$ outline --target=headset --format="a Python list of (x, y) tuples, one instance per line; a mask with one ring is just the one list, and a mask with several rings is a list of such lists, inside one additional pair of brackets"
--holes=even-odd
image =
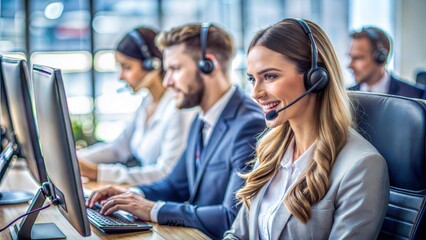
[(361, 30), (367, 34), (367, 38), (371, 40), (374, 45), (375, 49), (373, 53), (372, 54), (374, 61), (379, 64), (382, 64), (386, 62), (388, 54), (388, 52), (383, 46), (379, 38), (379, 36), (377, 32), (370, 28), (364, 28)]
[(136, 29), (128, 33), (128, 35), (138, 47), (143, 58), (143, 63), (142, 65), (144, 70), (149, 71), (161, 69), (162, 65), (161, 66), (161, 61), (158, 57), (152, 56), (149, 50), (149, 48), (140, 32)]
[(329, 81), (329, 77), (327, 72), (325, 68), (318, 66), (318, 52), (316, 44), (311, 30), (308, 25), (303, 19), (293, 18), (288, 18), (287, 20), (295, 21), (302, 27), (304, 31), (308, 36), (310, 40), (311, 52), (311, 60), (312, 58), (311, 66), (309, 70), (305, 72), (304, 76), (304, 80), (305, 92), (290, 103), (282, 108), (278, 110), (273, 110), (266, 114), (265, 118), (268, 120), (272, 120), (276, 118), (280, 112), (286, 109), (294, 104), (311, 92), (316, 93), (322, 92), (327, 86)]
[(329, 78), (326, 69), (318, 66), (318, 53), (316, 44), (311, 30), (308, 25), (304, 20), (295, 18), (289, 18), (289, 20), (292, 20), (300, 24), (304, 31), (308, 36), (310, 40), (311, 52), (311, 60), (312, 58), (311, 66), (309, 70), (305, 72), (304, 81), (304, 85), (307, 92), (315, 85), (317, 86), (311, 90), (314, 93), (318, 93), (324, 90), (328, 83)]
[(198, 66), (201, 72), (205, 74), (209, 74), (214, 70), (215, 66), (215, 65), (214, 61), (206, 56), (206, 52), (208, 39), (208, 34), (211, 24), (209, 23), (203, 23), (201, 27), (200, 35), (201, 53), (202, 53), (201, 58), (198, 63)]

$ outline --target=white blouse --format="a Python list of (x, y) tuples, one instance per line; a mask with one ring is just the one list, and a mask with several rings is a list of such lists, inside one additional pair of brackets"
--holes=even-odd
[[(147, 109), (152, 101), (152, 95), (146, 96), (137, 110), (133, 119), (119, 137), (112, 142), (108, 143), (98, 143), (78, 152), (78, 156), (83, 159), (98, 163), (98, 177), (97, 181), (101, 182), (137, 184), (147, 184), (165, 177), (172, 169), (185, 148), (189, 125), (195, 115), (195, 111), (179, 110), (176, 107), (171, 90), (166, 90), (155, 111), (147, 123), (146, 118)], [(128, 167), (125, 165), (130, 157), (133, 157), (141, 163), (141, 167)]]
[(269, 181), (266, 192), (261, 201), (258, 218), (259, 236), (260, 239), (270, 239), (271, 227), (274, 220), (276, 212), (280, 205), (284, 204), (284, 200), (287, 192), (293, 185), (308, 164), (314, 149), (314, 144), (311, 145), (298, 159), (293, 162), (294, 139), (286, 151), (281, 162), (281, 168), (273, 178)]

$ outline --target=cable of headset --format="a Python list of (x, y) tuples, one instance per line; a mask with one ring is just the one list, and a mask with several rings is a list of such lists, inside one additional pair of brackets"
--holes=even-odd
[(22, 218), (28, 215), (44, 210), (50, 207), (51, 206), (55, 206), (59, 204), (60, 202), (61, 201), (57, 198), (54, 198), (48, 205), (35, 209), (31, 211), (27, 212), (24, 214), (18, 217), (4, 227), (0, 229), (0, 233), (1, 232), (8, 228), (17, 221)]

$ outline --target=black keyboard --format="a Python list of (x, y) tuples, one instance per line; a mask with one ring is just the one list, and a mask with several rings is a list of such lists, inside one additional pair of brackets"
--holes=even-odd
[(133, 221), (127, 217), (123, 215), (118, 213), (114, 213), (111, 215), (106, 216), (99, 213), (101, 207), (98, 203), (94, 209), (91, 208), (87, 208), (87, 215), (90, 222), (97, 228), (101, 231), (105, 233), (117, 233), (139, 231), (143, 231), (151, 229), (152, 227), (151, 225), (143, 221), (139, 220), (135, 220)]

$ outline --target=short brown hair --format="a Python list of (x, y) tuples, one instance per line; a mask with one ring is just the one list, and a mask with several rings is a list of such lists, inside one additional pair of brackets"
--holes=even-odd
[(387, 57), (389, 56), (391, 49), (391, 40), (389, 36), (382, 30), (376, 27), (365, 27), (358, 31), (352, 32), (351, 35), (352, 39), (358, 39), (365, 38), (369, 40), (371, 44), (372, 48), (372, 53), (380, 48), (384, 48), (385, 49), (387, 53)]
[[(162, 51), (165, 48), (184, 43), (185, 45), (185, 50), (197, 63), (201, 58), (201, 44), (200, 42), (201, 24), (188, 24), (182, 26), (173, 28), (169, 31), (162, 32), (157, 36), (156, 41), (157, 44)], [(235, 49), (233, 40), (230, 34), (220, 27), (213, 24), (209, 26), (206, 54), (207, 53), (215, 55), (225, 75), (229, 70), (231, 61), (234, 55)]]

